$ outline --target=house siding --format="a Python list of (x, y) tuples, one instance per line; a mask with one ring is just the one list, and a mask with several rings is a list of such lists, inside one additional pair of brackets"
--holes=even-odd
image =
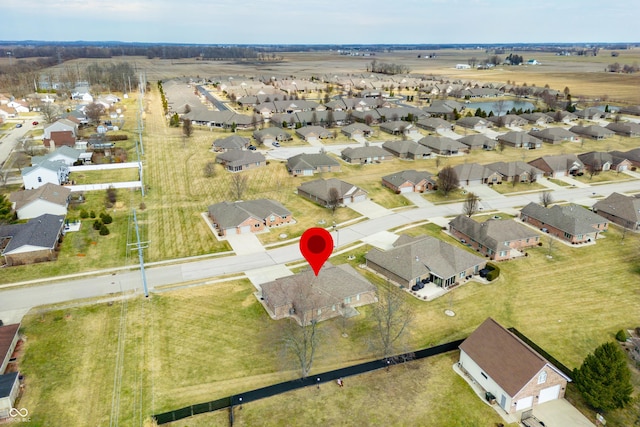
[(15, 266), (56, 260), (57, 256), (56, 250), (42, 249), (42, 250), (13, 254), (4, 254), (5, 261), (8, 266)]

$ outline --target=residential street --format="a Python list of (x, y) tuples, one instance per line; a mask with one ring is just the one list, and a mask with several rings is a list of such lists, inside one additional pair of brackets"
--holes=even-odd
[[(85, 277), (58, 282), (13, 289), (6, 285), (0, 292), (0, 318), (6, 323), (19, 321), (22, 315), (32, 307), (94, 297), (108, 296), (123, 291), (136, 290), (141, 291), (142, 285), (140, 271), (124, 271), (96, 277)], [(294, 244), (257, 253), (205, 259), (174, 265), (165, 265), (145, 268), (150, 292), (156, 287), (181, 284), (186, 282), (203, 283), (218, 276), (246, 272), (266, 267), (302, 260), (298, 244)], [(346, 246), (379, 232), (435, 217), (446, 217), (462, 213), (462, 202), (458, 203), (436, 205), (404, 210), (368, 220), (339, 229), (340, 246)], [(585, 188), (564, 187), (553, 192), (554, 199), (569, 201), (585, 205), (591, 205), (595, 202), (594, 195), (606, 196), (613, 192), (640, 192), (640, 181), (625, 181)], [(482, 200), (485, 209), (500, 210), (510, 210), (539, 200), (539, 191), (507, 197), (501, 196)]]

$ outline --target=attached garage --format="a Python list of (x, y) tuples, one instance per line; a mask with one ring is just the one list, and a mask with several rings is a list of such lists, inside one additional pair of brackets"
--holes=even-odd
[(405, 186), (407, 187), (400, 187), (400, 193), (409, 193), (413, 192), (413, 187), (409, 186)]
[(308, 136), (306, 139), (307, 142), (310, 143), (317, 143), (318, 141), (318, 137), (314, 136)]
[(557, 384), (557, 385), (550, 387), (544, 389), (540, 391), (539, 396), (538, 402), (539, 404), (553, 400), (555, 400), (559, 398), (560, 390), (560, 384)]
[(516, 406), (516, 411), (519, 411), (527, 409), (532, 407), (533, 403), (533, 396), (528, 396), (517, 401)]
[(243, 234), (250, 233), (251, 231), (251, 225), (247, 225), (245, 226), (241, 226), (239, 230), (239, 234)]
[(359, 202), (365, 201), (367, 198), (367, 196), (363, 194), (364, 195), (360, 195), (353, 197), (353, 201), (354, 203)]

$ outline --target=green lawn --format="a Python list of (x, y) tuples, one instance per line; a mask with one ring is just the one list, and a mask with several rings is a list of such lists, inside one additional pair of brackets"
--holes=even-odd
[(493, 185), (491, 188), (495, 191), (501, 194), (506, 194), (522, 192), (535, 191), (540, 191), (546, 189), (546, 187), (536, 182), (531, 183), (527, 183), (517, 182), (515, 184), (512, 182), (506, 182), (499, 185)]
[(139, 172), (137, 167), (133, 168), (104, 170), (80, 171), (70, 174), (70, 179), (74, 181), (76, 185), (120, 182), (135, 181), (139, 181)]
[[(593, 246), (578, 248), (556, 244), (549, 260), (546, 246), (529, 250), (529, 257), (501, 263), (501, 277), (488, 286), (472, 282), (454, 290), (449, 296), (428, 303), (406, 296), (415, 313), (414, 324), (406, 338), (408, 347), (419, 348), (465, 337), (489, 315), (506, 326), (514, 326), (570, 368), (578, 367), (587, 353), (606, 340), (611, 340), (617, 330), (640, 325), (637, 308), (640, 297), (636, 290), (640, 264), (640, 236), (628, 234), (622, 243), (620, 232), (614, 227)], [(138, 299), (127, 302), (125, 319), (127, 327), (119, 421), (126, 423), (139, 417), (229, 395), (296, 377), (291, 365), (282, 360), (275, 335), (278, 323), (270, 320), (253, 295), (255, 288), (244, 279), (155, 295), (150, 300)], [(29, 408), (33, 420), (50, 426), (104, 424), (110, 413), (117, 345), (117, 332), (121, 317), (121, 303), (28, 315), (23, 321), (23, 332), (28, 336), (25, 357), (20, 366), (28, 378), (27, 391), (20, 405)], [(285, 425), (290, 418), (304, 423), (316, 414), (330, 422), (347, 417), (351, 407), (360, 408), (367, 424), (388, 418), (388, 425), (404, 425), (400, 413), (415, 425), (464, 425), (465, 416), (486, 421), (470, 424), (494, 426), (493, 413), (472, 399), (469, 390), (449, 372), (455, 356), (416, 363), (417, 367), (396, 368), (398, 376), (406, 369), (409, 377), (399, 377), (388, 386), (384, 371), (348, 380), (349, 407), (337, 404), (341, 397), (330, 390), (321, 390), (328, 406), (293, 404), (316, 390), (305, 390), (248, 405), (243, 410), (246, 425), (254, 425), (259, 414), (273, 413), (268, 425)], [(362, 307), (360, 316), (347, 320), (348, 339), (339, 336), (344, 326), (339, 319), (322, 323), (324, 346), (319, 349), (313, 373), (357, 363), (372, 357), (367, 338), (372, 326), (369, 307)], [(226, 419), (219, 414), (190, 420), (183, 425), (216, 425)], [(426, 224), (407, 233), (438, 235), (453, 243), (432, 224)], [(363, 262), (364, 247), (352, 251), (356, 268)], [(359, 271), (379, 286), (385, 281), (366, 270)], [(446, 396), (460, 396), (448, 406), (441, 403)], [(611, 419), (626, 419), (620, 410), (611, 414)], [(388, 395), (370, 394), (370, 390), (382, 391), (390, 386)], [(444, 316), (444, 309), (454, 309), (456, 317)], [(417, 392), (420, 401), (430, 404), (419, 405), (411, 398)], [(332, 261), (345, 262), (347, 254)], [(609, 425), (624, 426), (611, 420)]]

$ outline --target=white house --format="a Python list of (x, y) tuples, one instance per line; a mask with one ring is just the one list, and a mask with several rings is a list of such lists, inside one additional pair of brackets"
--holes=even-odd
[(494, 396), (498, 405), (506, 412), (510, 414), (529, 409), (546, 402), (563, 398), (569, 377), (563, 373), (519, 338), (489, 317), (460, 345), (460, 355), (459, 366), (485, 390)]
[(51, 131), (71, 131), (74, 137), (77, 137), (78, 128), (77, 124), (67, 119), (61, 119), (44, 128), (44, 139), (51, 139)]
[(66, 146), (61, 146), (49, 154), (43, 157), (35, 156), (32, 159), (32, 164), (40, 163), (43, 160), (48, 160), (53, 162), (60, 161), (68, 166), (72, 166), (80, 157), (83, 152), (80, 150)]
[(18, 396), (19, 390), (19, 372), (14, 372), (3, 375), (0, 375), (0, 420), (8, 418), (12, 415), (11, 410)]
[(43, 160), (42, 162), (36, 165), (23, 169), (21, 174), (23, 179), (23, 183), (26, 190), (35, 189), (49, 183), (60, 185), (67, 182), (70, 171), (67, 165), (60, 161), (53, 162), (48, 160)]
[(22, 101), (14, 100), (13, 100), (9, 102), (8, 101), (7, 106), (13, 108), (18, 112), (16, 113), (27, 113), (30, 111), (29, 106), (27, 102), (23, 100)]
[(466, 64), (456, 64), (456, 69), (470, 69), (471, 67), (470, 65)]
[(10, 199), (13, 208), (16, 212), (19, 219), (25, 219), (34, 218), (46, 213), (54, 215), (61, 215), (66, 216), (71, 191), (69, 188), (50, 183), (46, 184), (36, 189), (15, 192), (10, 195)]

